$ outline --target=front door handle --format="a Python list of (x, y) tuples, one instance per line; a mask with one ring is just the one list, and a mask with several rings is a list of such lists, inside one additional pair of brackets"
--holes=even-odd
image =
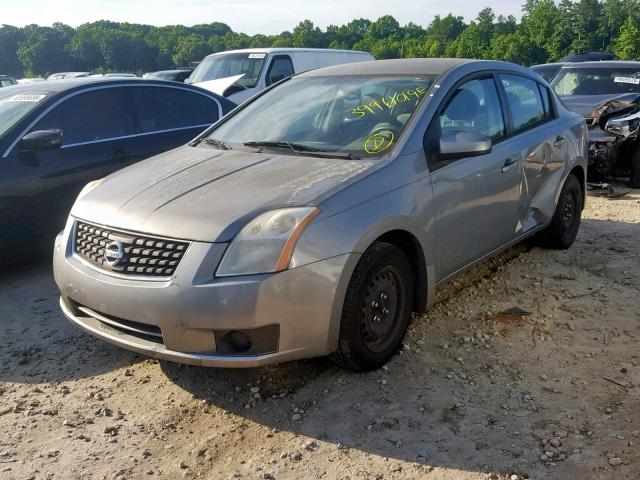
[(502, 168), (502, 173), (507, 173), (511, 170), (513, 169), (514, 165), (515, 165), (519, 162), (520, 158), (519, 156), (509, 157), (505, 162)]
[(566, 141), (566, 137), (562, 136), (563, 135), (558, 135), (555, 140), (554, 142), (554, 146), (557, 147), (561, 147), (564, 143)]

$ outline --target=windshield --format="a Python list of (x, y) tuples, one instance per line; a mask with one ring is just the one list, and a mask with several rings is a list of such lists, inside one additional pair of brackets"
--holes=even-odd
[(266, 53), (248, 53), (241, 53), (213, 55), (205, 58), (197, 67), (190, 76), (187, 83), (195, 83), (219, 79), (239, 75), (244, 75), (236, 82), (247, 88), (252, 88), (257, 85), (262, 67), (266, 57)]
[(45, 94), (17, 94), (8, 92), (0, 93), (0, 136), (5, 133), (21, 120), (24, 116), (38, 105), (46, 96)]
[(217, 142), (219, 148), (240, 148), (245, 147), (281, 149), (284, 153), (301, 152), (326, 156), (347, 156), (354, 158), (377, 156), (388, 152), (397, 143), (414, 111), (435, 79), (436, 75), (415, 77), (403, 76), (386, 77), (372, 76), (302, 77), (292, 79), (259, 97), (210, 133), (208, 143)]
[(558, 95), (562, 96), (573, 95), (600, 95), (634, 93), (640, 93), (640, 68), (612, 68), (593, 67), (589, 68), (574, 68), (562, 69), (554, 78), (551, 82), (551, 85)]

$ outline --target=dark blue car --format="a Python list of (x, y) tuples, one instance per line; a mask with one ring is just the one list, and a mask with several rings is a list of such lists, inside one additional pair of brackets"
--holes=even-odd
[(236, 106), (229, 100), (197, 87), (150, 80), (121, 79), (115, 80), (95, 80), (80, 79), (42, 82), (0, 89), (0, 264), (18, 261), (32, 255), (50, 251), (55, 234), (63, 228), (69, 211), (76, 197), (85, 184), (133, 163), (186, 143)]

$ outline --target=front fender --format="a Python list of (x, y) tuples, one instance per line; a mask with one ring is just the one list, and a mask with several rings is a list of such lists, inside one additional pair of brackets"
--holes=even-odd
[(292, 260), (292, 267), (303, 265), (348, 253), (362, 253), (379, 237), (391, 231), (402, 230), (410, 233), (416, 238), (424, 253), (426, 265), (434, 263), (430, 254), (433, 250), (434, 234), (433, 230), (434, 212), (430, 185), (427, 177), (359, 204), (328, 217), (314, 222), (305, 230), (296, 247)]

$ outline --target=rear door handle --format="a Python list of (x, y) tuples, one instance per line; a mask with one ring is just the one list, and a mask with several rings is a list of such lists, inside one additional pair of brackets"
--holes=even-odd
[(509, 157), (505, 162), (502, 168), (502, 173), (506, 173), (512, 170), (513, 166), (517, 164), (519, 162), (520, 158), (519, 156)]
[(554, 142), (554, 146), (559, 147), (566, 141), (566, 137), (562, 136), (563, 135), (558, 135), (555, 140)]

